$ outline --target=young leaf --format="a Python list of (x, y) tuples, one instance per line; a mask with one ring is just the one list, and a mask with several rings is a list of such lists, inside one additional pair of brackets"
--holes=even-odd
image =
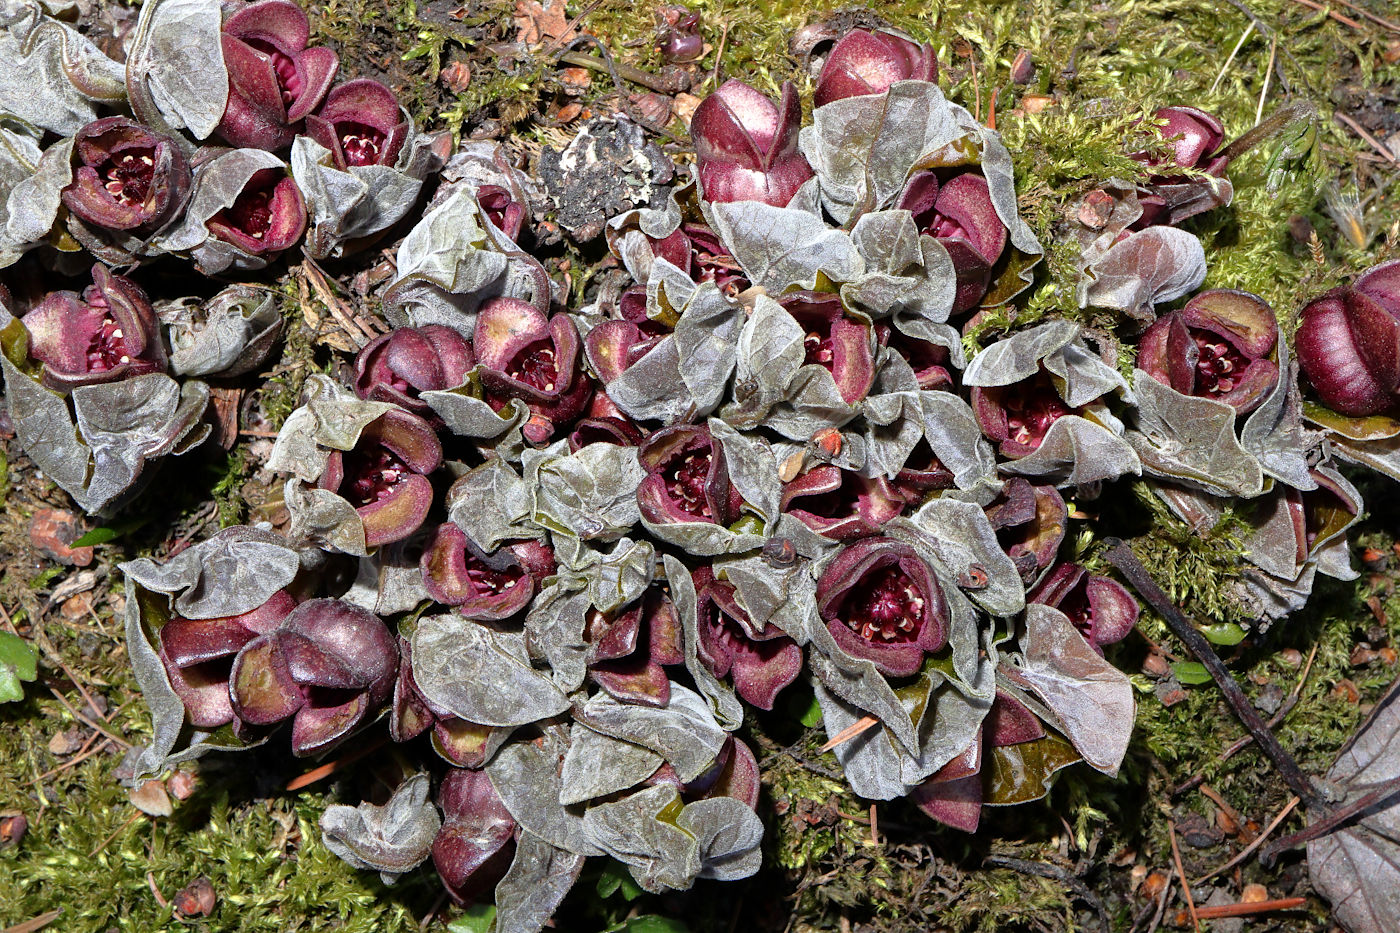
[(32, 646), (18, 636), (7, 632), (0, 632), (0, 702), (20, 701), (23, 696), (21, 681), (34, 681), (37, 676), (37, 656)]

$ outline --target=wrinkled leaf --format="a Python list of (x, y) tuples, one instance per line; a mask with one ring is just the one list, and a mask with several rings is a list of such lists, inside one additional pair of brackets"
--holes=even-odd
[(777, 207), (756, 201), (710, 204), (716, 230), (753, 285), (765, 288), (770, 294), (779, 295), (792, 286), (808, 289), (816, 288), (819, 274), (834, 282), (850, 282), (863, 270), (863, 263), (850, 237), (844, 232), (827, 226), (821, 219), (799, 210)]
[(605, 854), (586, 836), (581, 807), (567, 808), (559, 802), (562, 790), (560, 775), (561, 760), (567, 749), (561, 727), (547, 728), (542, 743), (514, 741), (502, 748), (486, 768), (491, 784), (512, 816), (524, 831), (568, 852), (581, 856)]
[(561, 441), (543, 451), (528, 450), (523, 454), (524, 478), (534, 495), (534, 522), (546, 528), (585, 539), (615, 540), (641, 520), (635, 493), (645, 475), (634, 447), (624, 447), (602, 442), (591, 444), (572, 454), (567, 453), (567, 442)]
[(229, 93), (229, 80), (224, 61), (221, 40), (222, 15), (219, 0), (148, 0), (142, 6), (127, 61), (127, 85), (138, 120), (174, 137), (179, 135), (168, 131), (185, 128), (198, 139), (206, 139), (222, 120)]
[(565, 757), (560, 778), (563, 790), (560, 803), (566, 805), (580, 803), (633, 787), (652, 775), (664, 760), (661, 756), (646, 748), (602, 734), (584, 726), (577, 726), (572, 730), (570, 747)]
[(1136, 429), (1127, 433), (1127, 439), (1140, 458), (1147, 472), (1176, 482), (1199, 486), (1214, 494), (1253, 497), (1262, 493), (1264, 478), (1259, 462), (1236, 439), (1236, 411), (1230, 405), (1211, 399), (1185, 395), (1161, 383), (1142, 370), (1135, 370)]
[(691, 782), (711, 766), (728, 736), (717, 722), (705, 699), (689, 689), (672, 682), (667, 706), (658, 708), (620, 702), (607, 692), (596, 693), (575, 715), (578, 720), (593, 730), (655, 752), (671, 764), (683, 782)]
[(170, 365), (175, 374), (185, 376), (212, 376), (230, 378), (246, 374), (261, 366), (269, 357), (282, 333), (283, 320), (275, 292), (244, 286), (231, 286), (208, 300), (186, 299), (161, 308), (159, 317), (166, 326), (171, 348)]
[(1194, 235), (1175, 227), (1154, 226), (1130, 235), (1085, 267), (1079, 286), (1079, 306), (1119, 310), (1142, 322), (1150, 322), (1154, 317), (1154, 305), (1170, 301), (1197, 289), (1204, 282), (1206, 267), (1203, 246)]
[(420, 772), (402, 782), (382, 807), (364, 801), (356, 807), (333, 803), (321, 816), (322, 842), (344, 861), (357, 868), (378, 870), (385, 884), (392, 884), (402, 875), (427, 859), (441, 822), (438, 810), (429, 799), (430, 780), (427, 773)]
[(0, 0), (0, 60), (6, 64), (0, 71), (0, 110), (61, 136), (71, 135), (96, 118), (96, 103), (119, 103), (125, 96), (123, 69), (76, 29), (47, 15), (43, 4), (37, 0)]
[(491, 726), (518, 726), (548, 718), (569, 709), (569, 699), (557, 688), (547, 674), (533, 669), (524, 654), (523, 638), (494, 631), (481, 624), (455, 616), (444, 615), (420, 619), (412, 638), (413, 673), (420, 690), (432, 703), (469, 722)]
[(536, 933), (544, 927), (578, 878), (584, 862), (584, 857), (553, 845), (527, 832), (522, 832), (517, 840), (514, 858), (506, 874), (495, 889), (496, 929), (504, 933)]

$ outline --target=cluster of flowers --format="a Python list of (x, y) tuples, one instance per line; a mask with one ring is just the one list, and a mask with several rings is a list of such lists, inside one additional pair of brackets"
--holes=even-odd
[[(315, 375), (274, 444), (267, 469), (284, 474), (288, 528), (231, 527), (165, 561), (128, 562), (127, 647), (154, 719), (155, 739), (132, 762), (138, 775), (269, 740), (287, 723), (295, 755), (321, 755), (382, 721), (392, 741), (431, 748), (438, 764), (404, 782), (384, 805), (332, 806), (321, 823), (328, 847), (390, 880), (431, 858), (455, 900), (495, 895), (498, 930), (540, 930), (592, 855), (612, 855), (652, 892), (751, 875), (760, 865), (759, 762), (734, 731), (801, 677), (811, 686), (851, 789), (872, 801), (910, 797), (935, 820), (973, 832), (983, 808), (1038, 800), (1069, 764), (1116, 773), (1132, 732), (1133, 688), (1102, 652), (1134, 628), (1139, 606), (1121, 584), (1062, 559), (1071, 513), (1063, 491), (1087, 500), (1120, 476), (1140, 476), (1178, 516), (1201, 529), (1251, 499), (1247, 561), (1231, 595), (1263, 617), (1280, 617), (1306, 601), (1315, 574), (1351, 575), (1344, 533), (1362, 507), (1333, 456), (1397, 473), (1390, 411), (1400, 390), (1400, 291), (1391, 265), (1307, 306), (1298, 343), (1304, 371), (1332, 412), (1302, 401), (1296, 367), (1268, 303), (1246, 292), (1212, 289), (1159, 316), (1154, 306), (1190, 295), (1205, 278), (1201, 244), (1174, 224), (1230, 200), (1221, 124), (1198, 109), (1165, 107), (1145, 129), (1144, 182), (1107, 181), (1075, 207), (1083, 306), (1120, 311), (1136, 352), (1065, 319), (1040, 322), (973, 351), (961, 330), (1028, 287), (1042, 247), (1018, 214), (1010, 158), (999, 137), (941, 94), (932, 49), (892, 33), (852, 30), (826, 54), (808, 127), (791, 85), (776, 103), (738, 80), (725, 83), (694, 112), (695, 175), (653, 205), (610, 220), (607, 241), (630, 278), (584, 308), (561, 308), (542, 265), (519, 245), (531, 181), (491, 154), (469, 148), (400, 248), (384, 306), (394, 329), (358, 352), (350, 386)], [(12, 189), (6, 232), (24, 224), (16, 205), (49, 191), (72, 237), (108, 261), (176, 251), (203, 269), (256, 268), (297, 240), (309, 209), (308, 253), (326, 255), (405, 217), (433, 160), (385, 88), (363, 80), (332, 88), (336, 56), (307, 44), (306, 18), (287, 0), (260, 0), (225, 16), (204, 0), (147, 0), (122, 82), (143, 125), (119, 116), (86, 122)], [(91, 511), (128, 495), (145, 459), (197, 444), (204, 396), (165, 374), (244, 373), (261, 363), (277, 334), (251, 289), (156, 313), (138, 287), (97, 264), (89, 290), (48, 295), (3, 333), (9, 402), (21, 443)], [(216, 119), (189, 64), (224, 61)], [(196, 153), (175, 125), (251, 148)], [(72, 105), (89, 107), (101, 68), (66, 70), (89, 81)], [(53, 242), (56, 207), (42, 235), (9, 238), (7, 249)], [(176, 23), (215, 47), (172, 40)], [(292, 144), (292, 169), (268, 152)]]

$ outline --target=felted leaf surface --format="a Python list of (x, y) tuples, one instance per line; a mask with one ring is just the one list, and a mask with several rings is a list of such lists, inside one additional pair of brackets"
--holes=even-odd
[[(27, 250), (46, 241), (58, 216), (62, 190), (72, 182), (71, 159), (73, 140), (69, 137), (55, 143), (30, 163), (30, 171), (24, 171), (25, 162), (16, 159), (5, 172), (17, 174), (13, 187), (0, 186), (0, 190), (5, 196), (3, 223), (0, 227), (0, 268), (13, 263)], [(23, 146), (16, 155), (26, 159), (29, 154), (24, 138), (7, 134), (7, 140), (14, 140)]]
[(727, 881), (742, 879), (755, 874), (761, 866), (763, 825), (756, 813), (740, 800), (721, 796), (691, 802), (685, 806), (677, 820), (678, 825), (695, 837), (701, 865), (698, 877)]
[(379, 870), (386, 885), (394, 883), (400, 875), (422, 863), (430, 854), (433, 841), (441, 825), (440, 813), (429, 799), (430, 781), (428, 773), (420, 772), (402, 782), (382, 807), (364, 801), (355, 807), (335, 803), (327, 808), (320, 820), (323, 843), (340, 858), (356, 868)]
[(591, 604), (586, 589), (579, 588), (578, 581), (560, 579), (546, 587), (537, 595), (526, 616), (525, 629), (530, 641), (531, 650), (538, 653), (548, 662), (555, 683), (562, 691), (571, 692), (579, 687), (585, 679), (589, 643), (585, 637), (586, 614)]
[(913, 526), (921, 533), (919, 542), (934, 553), (943, 566), (951, 572), (952, 581), (966, 587), (975, 577), (982, 584), (969, 590), (970, 598), (993, 616), (1013, 616), (1025, 607), (1025, 590), (1017, 568), (1002, 548), (984, 510), (977, 503), (948, 498), (932, 499), (906, 520), (896, 518), (894, 525)]
[[(0, 363), (5, 375), (7, 405), (19, 444), (46, 476), (72, 495), (88, 510), (85, 492), (90, 469), (89, 451), (79, 438), (66, 400), (17, 368), (7, 356), (0, 356)], [(6, 333), (13, 333), (12, 328), (23, 332), (23, 325), (13, 320), (6, 328)]]
[(662, 560), (672, 600), (681, 623), (686, 668), (700, 693), (706, 700), (717, 724), (726, 731), (733, 731), (743, 723), (743, 706), (730, 686), (718, 680), (698, 656), (698, 638), (697, 597), (691, 573), (679, 560), (667, 553)]
[(224, 21), (218, 0), (152, 0), (142, 6), (130, 52), (127, 56), (126, 80), (137, 119), (155, 128), (186, 129), (197, 139), (204, 139), (218, 126), (228, 102), (228, 74), (224, 66), (224, 50), (219, 34)]
[(809, 289), (816, 287), (819, 273), (834, 282), (850, 282), (863, 271), (863, 263), (850, 237), (844, 232), (827, 226), (821, 219), (801, 210), (777, 207), (756, 201), (710, 204), (716, 230), (753, 285), (763, 287), (770, 294), (781, 294), (791, 286)]
[(851, 232), (851, 240), (862, 260), (863, 272), (851, 281), (841, 286), (841, 296), (848, 307), (859, 308), (874, 317), (885, 317), (897, 308), (934, 323), (946, 322), (956, 297), (956, 272), (947, 250), (932, 237), (921, 236), (910, 212), (905, 210), (867, 212), (859, 218)]
[(266, 267), (271, 257), (250, 254), (211, 234), (205, 224), (217, 214), (232, 207), (255, 173), (267, 169), (285, 171), (287, 166), (272, 153), (257, 149), (233, 149), (221, 151), (196, 169), (190, 195), (182, 221), (171, 230), (154, 238), (154, 245), (166, 251), (191, 254), (201, 272), (213, 276), (230, 269), (255, 270)]
[(559, 802), (563, 790), (560, 775), (561, 761), (568, 747), (564, 727), (553, 726), (546, 729), (541, 742), (514, 741), (503, 747), (486, 767), (487, 775), (506, 808), (524, 831), (568, 852), (581, 856), (600, 855), (604, 852), (591, 841), (585, 831), (582, 808), (567, 808)]
[(1155, 305), (1172, 300), (1197, 289), (1205, 279), (1206, 267), (1203, 247), (1195, 236), (1176, 227), (1154, 226), (1128, 236), (1086, 267), (1079, 285), (1079, 306), (1119, 310), (1141, 321), (1153, 320)]
[(1047, 478), (1063, 485), (1083, 486), (1092, 483), (1116, 478), (1129, 473), (1140, 475), (1143, 466), (1137, 454), (1123, 438), (1099, 423), (1077, 415), (1065, 415), (1052, 423), (1038, 449), (1027, 456), (1001, 464), (1001, 470), (1021, 475)]
[(188, 299), (160, 308), (160, 318), (166, 326), (171, 347), (170, 364), (174, 374), (185, 376), (214, 376), (230, 378), (252, 371), (266, 361), (282, 333), (283, 321), (275, 295), (270, 291), (243, 286), (231, 286), (206, 301)]
[(529, 832), (521, 832), (517, 838), (514, 858), (509, 869), (495, 889), (496, 929), (504, 933), (536, 933), (544, 927), (577, 879), (584, 863), (584, 857), (553, 845)]
[(469, 722), (491, 726), (518, 726), (548, 718), (569, 709), (569, 700), (545, 673), (533, 669), (525, 656), (522, 637), (498, 633), (482, 625), (456, 616), (442, 615), (421, 619), (412, 638), (413, 673), (420, 690), (432, 703)]
[(1016, 333), (987, 347), (970, 361), (963, 375), (963, 383), (968, 386), (989, 387), (1010, 385), (1035, 376), (1039, 371), (1041, 361), (1068, 345), (1080, 335), (1081, 327), (1072, 321), (1054, 320)]
[(635, 492), (646, 474), (637, 458), (637, 449), (601, 442), (591, 444), (569, 455), (566, 442), (561, 441), (544, 451), (527, 450), (523, 456), (524, 480), (534, 494), (534, 521), (547, 528), (584, 539), (615, 540), (641, 520)]
[(1216, 494), (1254, 497), (1262, 493), (1264, 477), (1259, 462), (1236, 440), (1236, 412), (1230, 405), (1211, 399), (1185, 395), (1161, 383), (1142, 370), (1135, 370), (1133, 387), (1136, 401), (1136, 430), (1127, 432), (1127, 438), (1148, 472), (1178, 482), (1196, 485)]
[(364, 427), (395, 407), (390, 403), (362, 401), (347, 389), (324, 375), (316, 374), (309, 377), (303, 390), (303, 404), (289, 415), (278, 435), (266, 467), (275, 472), (289, 473), (305, 483), (314, 483), (324, 471), (330, 449), (352, 451)]
[[(449, 519), (485, 552), (492, 553), (503, 542), (514, 539), (538, 537), (542, 531), (530, 520), (531, 506), (529, 493), (524, 482), (511, 466), (498, 459), (492, 459), (457, 479), (450, 490), (447, 505)], [(490, 508), (483, 508), (482, 503), (490, 503)]]
[(583, 726), (576, 726), (571, 732), (571, 743), (564, 760), (560, 778), (563, 790), (560, 803), (566, 805), (579, 803), (633, 787), (654, 773), (663, 761), (662, 757), (654, 752), (633, 743), (616, 739)]
[(1097, 653), (1061, 611), (1034, 602), (1026, 607), (1023, 655), (1012, 679), (1036, 694), (1056, 716), (1077, 751), (1093, 767), (1108, 774), (1116, 774), (1131, 736), (1135, 709), (1132, 687), (1126, 676)]
[(695, 692), (672, 682), (669, 701), (665, 707), (658, 708), (620, 702), (605, 691), (595, 694), (582, 708), (575, 711), (576, 718), (592, 730), (635, 744), (658, 754), (671, 764), (683, 782), (691, 782), (711, 766), (728, 736), (716, 721), (707, 701)]
[(96, 118), (96, 102), (120, 102), (125, 96), (123, 68), (103, 54), (93, 43), (71, 26), (47, 15), (44, 5), (36, 0), (0, 0), (0, 60), (6, 64), (0, 71), (0, 110), (63, 137), (71, 135)]
[(610, 613), (641, 597), (656, 575), (656, 550), (652, 542), (624, 537), (615, 542), (610, 552), (590, 547), (582, 541), (560, 537), (556, 544), (556, 557), (561, 567), (560, 575), (572, 577), (586, 588), (590, 604), (601, 612)]
[(1319, 441), (1317, 434), (1303, 428), (1301, 395), (1298, 385), (1298, 363), (1290, 361), (1287, 341), (1279, 337), (1277, 351), (1280, 376), (1274, 388), (1256, 410), (1248, 416), (1240, 433), (1240, 445), (1255, 457), (1266, 474), (1297, 489), (1306, 491), (1317, 487), (1309, 473), (1309, 454)]
[(146, 589), (174, 596), (172, 606), (179, 615), (188, 619), (205, 619), (239, 615), (262, 606), (274, 593), (290, 584), (300, 568), (299, 556), (277, 533), (244, 526), (233, 526), (187, 548), (163, 564), (147, 558), (141, 558), (119, 565), (126, 576)]
[[(1326, 776), (1346, 791), (1341, 807), (1379, 789), (1388, 793), (1339, 828), (1307, 843), (1307, 858), (1311, 882), (1332, 903), (1334, 919), (1350, 933), (1393, 933), (1400, 928), (1400, 681), (1396, 681), (1339, 754)], [(1309, 822), (1314, 822), (1327, 813), (1320, 808), (1309, 808)]]
[(701, 869), (698, 847), (694, 836), (677, 825), (676, 819), (682, 809), (677, 789), (670, 785), (659, 785), (644, 789), (619, 801), (597, 805), (587, 810), (583, 818), (585, 834), (591, 843), (628, 866), (633, 876), (643, 889), (655, 893), (671, 890), (687, 890)]
[(949, 392), (920, 391), (919, 398), (924, 437), (939, 460), (954, 476), (954, 481), (959, 490), (971, 490), (995, 484), (996, 458), (993, 449), (982, 434), (970, 405), (958, 395)]

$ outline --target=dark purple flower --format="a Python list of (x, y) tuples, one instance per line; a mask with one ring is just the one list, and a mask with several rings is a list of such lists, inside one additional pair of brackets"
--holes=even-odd
[(663, 60), (667, 63), (683, 63), (695, 61), (704, 54), (704, 41), (698, 32), (700, 21), (699, 14), (682, 5), (670, 5), (662, 9), (664, 25), (659, 46)]
[(784, 83), (781, 100), (777, 106), (757, 90), (732, 78), (697, 106), (690, 127), (705, 199), (711, 202), (754, 200), (784, 207), (813, 172), (798, 148), (798, 135), (801, 123), (801, 107), (791, 83)]
[(1066, 534), (1068, 510), (1063, 498), (1053, 486), (1034, 486), (1023, 477), (1012, 477), (1005, 482), (1002, 492), (984, 509), (1003, 549), (1012, 560), (1025, 583), (1030, 584), (1052, 563)]
[(889, 538), (876, 537), (862, 539), (845, 547), (826, 569), (818, 582), (816, 597), (819, 613), (839, 647), (853, 657), (870, 660), (884, 675), (896, 677), (909, 676), (920, 669), (925, 653), (940, 650), (946, 643), (948, 618), (943, 590), (926, 562), (908, 545)]
[(167, 136), (158, 134), (125, 117), (113, 116), (90, 123), (74, 135), (74, 152), (79, 163), (74, 171), (72, 183), (62, 190), (62, 202), (80, 220), (100, 229), (156, 231), (181, 210), (189, 193), (192, 177), (190, 167), (178, 144)]
[(880, 94), (897, 82), (907, 80), (936, 81), (938, 66), (932, 45), (919, 43), (889, 32), (857, 29), (846, 33), (834, 46), (823, 65), (814, 93), (814, 106), (819, 107), (830, 102), (856, 96)]
[(185, 706), (189, 724), (196, 729), (211, 730), (234, 722), (236, 718), (229, 689), (230, 672), (236, 655), (248, 642), (275, 629), (296, 606), (296, 600), (284, 590), (279, 590), (262, 606), (237, 616), (193, 620), (174, 616), (159, 631), (159, 655), (165, 667), (172, 687)]
[(652, 523), (708, 522), (727, 526), (737, 520), (743, 501), (730, 479), (722, 447), (714, 442), (707, 427), (698, 425), (678, 425), (652, 433), (641, 446), (638, 457), (647, 474), (638, 487), (637, 498), (641, 514)]
[(431, 425), (422, 418), (395, 408), (364, 427), (354, 448), (347, 452), (332, 450), (317, 485), (340, 495), (353, 505), (364, 526), (367, 548), (405, 539), (421, 526), (433, 502), (433, 488), (427, 476), (442, 464), (442, 447)]
[(515, 397), (525, 402), (532, 414), (522, 431), (527, 440), (535, 444), (545, 444), (560, 428), (578, 416), (587, 404), (593, 388), (580, 363), (580, 337), (570, 317), (562, 313), (550, 318), (528, 302), (502, 296), (485, 302), (479, 310), (472, 342), (482, 368), (481, 379), (489, 401), (499, 409)]
[(433, 842), (432, 855), (434, 864), (449, 894), (459, 904), (469, 903), (493, 887), (503, 876), (513, 860), (515, 823), (484, 771), (452, 769), (444, 779), (438, 791), (437, 802), (444, 815), (443, 824)]
[(1195, 107), (1171, 106), (1159, 109), (1154, 116), (1159, 125), (1153, 127), (1167, 142), (1172, 154), (1169, 162), (1147, 152), (1130, 153), (1132, 157), (1152, 168), (1163, 168), (1165, 172), (1151, 175), (1138, 195), (1142, 215), (1130, 225), (1129, 230), (1140, 230), (1156, 224), (1174, 224), (1223, 202), (1212, 198), (1200, 198), (1201, 191), (1210, 187), (1210, 181), (1172, 171), (1172, 168), (1196, 170), (1222, 178), (1229, 161), (1227, 157), (1214, 155), (1224, 141), (1224, 127), (1216, 117)]
[(1077, 564), (1059, 564), (1027, 597), (1028, 601), (1057, 608), (1067, 616), (1094, 649), (1102, 656), (1102, 645), (1115, 643), (1125, 637), (1136, 625), (1140, 611), (1138, 604), (1126, 588), (1111, 578), (1090, 574)]
[(817, 465), (785, 485), (781, 501), (782, 510), (792, 515), (817, 532), (834, 540), (843, 541), (877, 534), (883, 525), (901, 513), (907, 504), (905, 497), (883, 477), (868, 477), (830, 465)]
[(80, 295), (69, 291), (52, 292), (21, 319), (30, 337), (29, 355), (43, 364), (43, 383), (63, 392), (79, 386), (118, 381), (127, 377), (165, 371), (166, 357), (159, 322), (145, 293), (132, 280), (110, 273), (104, 265), (97, 264), (92, 267), (93, 284)]
[(1041, 370), (1037, 375), (1009, 386), (999, 387), (973, 387), (971, 394), (971, 403), (979, 426), (986, 437), (996, 443), (1001, 455), (1012, 458), (1024, 457), (1038, 449), (1051, 425), (1062, 416), (1079, 413), (1065, 404), (1045, 371)]
[(431, 729), (431, 738), (434, 749), (442, 758), (458, 768), (480, 768), (485, 765), (493, 728), (466, 721), (435, 705), (419, 690), (412, 672), (412, 650), (410, 641), (401, 635), (398, 640), (400, 656), (398, 676), (395, 683), (389, 719), (390, 738), (397, 743), (410, 741)]
[(483, 553), (454, 523), (446, 522), (438, 527), (421, 560), (421, 569), (425, 586), (433, 599), (442, 604), (455, 607), (466, 618), (477, 620), (499, 620), (509, 618), (525, 608), (534, 596), (538, 582), (554, 572), (555, 564), (552, 547), (529, 539), (507, 544), (491, 555)]
[(216, 132), (235, 147), (276, 151), (291, 143), (302, 120), (323, 100), (339, 66), (336, 53), (325, 47), (306, 48), (311, 29), (306, 14), (291, 0), (261, 0), (242, 6), (225, 21), (222, 28), (222, 48), (229, 79), (229, 95), (225, 111)]
[(460, 385), (475, 363), (474, 354), (470, 342), (455, 329), (442, 325), (429, 325), (419, 328), (398, 328), (373, 340), (360, 351), (354, 362), (354, 390), (360, 399), (394, 403), (426, 418), (432, 418), (432, 409), (418, 397), (421, 391), (453, 389)]
[(1278, 381), (1278, 366), (1268, 358), (1273, 352), (1278, 334), (1277, 319), (1266, 301), (1250, 293), (1227, 289), (1214, 289), (1197, 294), (1183, 309), (1163, 315), (1142, 336), (1136, 364), (1160, 382), (1184, 394), (1225, 402), (1243, 414), (1256, 408)]
[(926, 438), (921, 437), (906, 459), (904, 465), (890, 484), (895, 493), (911, 506), (920, 505), (929, 491), (951, 489), (956, 485), (955, 476), (943, 463), (934, 451)]
[(306, 134), (332, 153), (336, 166), (342, 170), (352, 166), (380, 165), (394, 166), (412, 125), (404, 117), (396, 97), (386, 86), (372, 79), (360, 78), (337, 86), (329, 92), (317, 112), (306, 116)]
[(735, 587), (730, 583), (716, 579), (711, 567), (703, 566), (692, 573), (697, 596), (698, 656), (715, 677), (730, 680), (739, 696), (755, 707), (770, 711), (778, 693), (795, 680), (802, 669), (802, 649), (777, 626), (767, 623), (760, 629), (755, 628), (748, 615), (735, 599)]
[(874, 382), (875, 371), (871, 326), (846, 316), (840, 297), (832, 294), (808, 291), (786, 293), (777, 300), (792, 315), (804, 332), (805, 363), (816, 363), (831, 372), (843, 400), (852, 405), (865, 397)]
[(659, 240), (647, 238), (654, 256), (666, 260), (691, 276), (695, 282), (713, 281), (725, 293), (732, 296), (747, 289), (750, 284), (739, 265), (713, 231), (707, 225), (687, 222), (667, 237)]
[(665, 762), (644, 782), (644, 786), (669, 785), (676, 788), (684, 802), (721, 797), (730, 797), (742, 801), (752, 809), (756, 807), (761, 786), (760, 776), (755, 756), (745, 743), (731, 736), (726, 739), (712, 766), (690, 783), (682, 782), (672, 766)]
[(953, 263), (958, 285), (953, 309), (954, 313), (970, 310), (985, 296), (991, 280), (992, 269), (1004, 251), (1007, 239), (1007, 229), (995, 210), (986, 178), (976, 171), (964, 171), (941, 179), (937, 172), (926, 170), (914, 174), (907, 183), (897, 202), (897, 207), (911, 212), (920, 230), (939, 241), (947, 251)]
[(877, 325), (877, 334), (881, 343), (886, 344), (909, 363), (920, 388), (926, 390), (951, 389), (954, 385), (949, 351), (947, 347), (907, 335), (883, 325)]
[(205, 224), (212, 235), (233, 245), (250, 255), (272, 257), (294, 245), (301, 237), (306, 225), (306, 206), (302, 195), (294, 180), (280, 169), (269, 168), (255, 171), (232, 206), (216, 213)]
[(305, 756), (323, 752), (344, 739), (391, 696), (399, 661), (396, 639), (379, 617), (361, 607), (336, 599), (314, 599), (297, 606), (272, 630), (249, 641), (239, 650), (230, 674), (230, 692), (235, 715), (250, 726), (268, 726), (292, 718), (292, 748), (295, 755)]
[(482, 185), (477, 190), (476, 195), (478, 203), (490, 222), (513, 241), (518, 240), (525, 216), (525, 207), (518, 202), (510, 191), (504, 187), (496, 185)]
[(1372, 267), (1351, 286), (1335, 290), (1309, 303), (1303, 310), (1295, 341), (1301, 368), (1325, 405), (1342, 414), (1360, 416), (1375, 414), (1394, 406), (1400, 381), (1400, 259)]
[(621, 701), (656, 707), (665, 706), (670, 700), (669, 680), (664, 667), (684, 663), (682, 628), (671, 599), (654, 587), (626, 609), (610, 615), (592, 609), (588, 614), (585, 635), (589, 643), (587, 662), (590, 677), (607, 692)]

